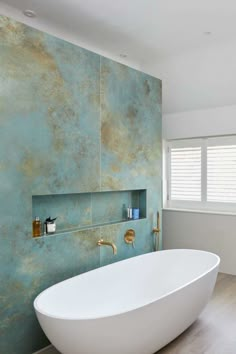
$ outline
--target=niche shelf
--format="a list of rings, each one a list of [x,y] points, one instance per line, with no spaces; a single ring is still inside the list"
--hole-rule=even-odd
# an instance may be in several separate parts
[[[65,233],[111,224],[127,222],[128,221],[133,221],[127,219],[127,210],[128,206],[140,209],[140,219],[146,218],[146,189],[139,190],[112,191],[106,192],[83,193],[63,194],[41,195],[32,195],[32,217],[39,216],[42,223],[44,222],[47,217],[51,216],[52,218],[57,217],[56,222],[57,226],[55,235]]]

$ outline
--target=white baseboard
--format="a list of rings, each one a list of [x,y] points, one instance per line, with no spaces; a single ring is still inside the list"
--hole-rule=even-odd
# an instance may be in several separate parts
[[[46,351],[50,348],[52,348],[52,345],[48,345],[50,346],[45,347],[42,349],[34,353],[31,354],[37,354],[44,353]]]

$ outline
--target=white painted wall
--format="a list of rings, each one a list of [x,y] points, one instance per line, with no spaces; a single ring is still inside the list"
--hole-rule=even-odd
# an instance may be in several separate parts
[[[218,254],[221,259],[220,271],[222,272],[236,275],[236,258],[235,254],[236,250],[236,216],[207,214],[200,213],[165,211],[163,213],[163,249],[182,248],[199,249],[209,251]]]
[[[231,106],[226,106],[214,108],[203,110],[199,110],[183,112],[168,114],[163,114],[163,139],[178,139],[194,137],[215,136],[234,134],[236,134],[236,104]]]
[[[217,253],[221,258],[221,264],[220,269],[222,272],[236,275],[236,210],[234,215],[219,215],[206,213],[163,210],[163,249],[176,248],[191,248],[205,250]],[[178,139],[191,137],[236,134],[236,105],[234,106],[227,106],[203,110],[198,110],[186,112],[163,115],[163,139]]]
[[[163,113],[172,113],[197,110],[236,104],[236,48],[235,41],[213,43],[214,32],[211,36],[202,38],[205,40],[201,47],[186,51],[182,51],[177,55],[160,58],[149,63],[148,70],[156,76],[161,78],[163,82]]]

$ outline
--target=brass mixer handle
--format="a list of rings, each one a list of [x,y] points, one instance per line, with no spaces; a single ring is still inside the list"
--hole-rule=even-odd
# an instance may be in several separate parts
[[[161,230],[158,228],[153,228],[153,232],[155,233],[159,233]]]

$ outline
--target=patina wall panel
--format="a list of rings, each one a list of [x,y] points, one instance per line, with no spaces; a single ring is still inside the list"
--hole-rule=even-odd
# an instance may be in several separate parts
[[[152,228],[155,223],[155,212],[161,208],[161,84],[159,80],[44,33],[1,15],[0,20],[0,216],[0,298],[0,352],[6,354],[29,354],[47,345],[47,340],[39,327],[32,306],[33,300],[38,293],[52,284],[69,277],[121,259],[152,251],[154,247]],[[147,219],[133,221],[81,231],[74,231],[59,235],[32,239],[31,233],[32,211],[32,195],[68,194],[64,198],[66,216],[69,194],[105,191],[127,190],[147,188]],[[95,245],[101,236],[115,242],[118,247],[118,254],[113,256],[109,247],[100,248]],[[135,248],[124,243],[123,236],[127,228],[134,228],[136,232]],[[94,219],[99,221],[100,208],[109,212],[109,203],[105,202],[98,206],[99,196],[94,202]],[[80,215],[85,215],[87,225],[92,220],[88,202],[84,201],[80,206]],[[57,207],[61,214],[63,204]]]

